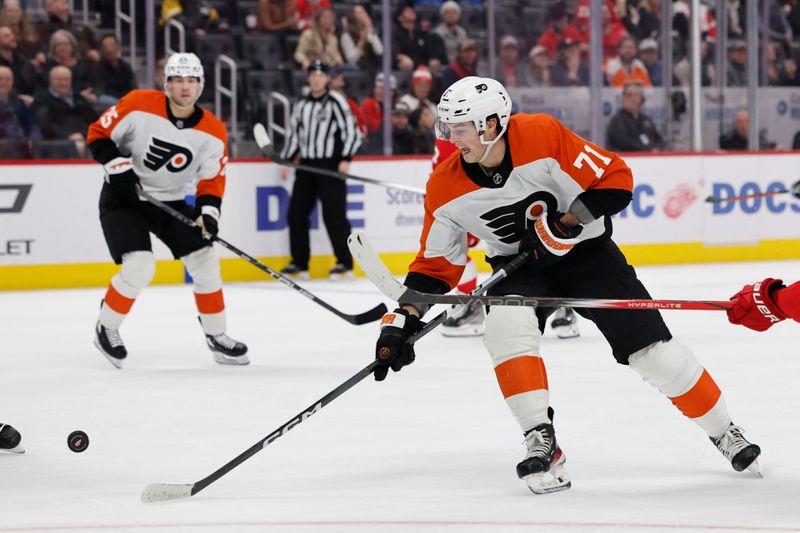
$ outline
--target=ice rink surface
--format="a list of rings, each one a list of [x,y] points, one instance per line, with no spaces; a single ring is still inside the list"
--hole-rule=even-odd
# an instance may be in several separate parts
[[[248,343],[252,364],[246,368],[215,365],[198,328],[190,286],[149,287],[141,294],[121,332],[130,353],[124,370],[115,370],[91,344],[102,289],[0,293],[3,348],[0,363],[0,419],[22,431],[26,455],[0,455],[0,531],[287,531],[292,532],[565,531],[800,531],[800,395],[795,388],[800,377],[800,323],[783,323],[762,334],[729,325],[722,312],[672,311],[665,314],[674,336],[692,348],[723,390],[734,419],[762,449],[763,479],[733,471],[700,429],[680,415],[668,401],[627,368],[616,364],[603,338],[591,323],[581,318],[579,339],[559,340],[547,331],[543,343],[558,437],[565,452],[572,490],[535,497],[515,475],[515,465],[523,456],[522,434],[505,406],[481,339],[446,339],[435,331],[417,345],[417,363],[377,384],[370,377],[192,499],[160,504],[141,504],[140,493],[149,482],[189,483],[202,479],[371,362],[378,325],[352,326],[277,282],[228,284],[225,291],[231,335]],[[726,299],[744,283],[769,276],[800,279],[800,261],[641,268],[637,271],[656,299]],[[308,282],[308,289],[346,312],[363,312],[383,299],[367,280],[348,283]],[[82,455],[68,451],[66,437],[74,429],[86,430],[92,443]]]

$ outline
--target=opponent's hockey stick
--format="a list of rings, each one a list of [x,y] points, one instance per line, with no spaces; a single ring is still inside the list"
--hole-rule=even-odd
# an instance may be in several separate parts
[[[734,304],[729,301],[647,300],[638,300],[591,299],[560,297],[489,296],[473,295],[443,295],[423,293],[407,288],[394,278],[380,258],[365,235],[360,232],[355,232],[348,238],[348,244],[355,259],[372,282],[389,298],[396,301],[425,304],[471,304],[477,302],[487,305],[502,305],[548,307],[595,308],[612,309],[653,310],[714,310],[723,311],[731,308]],[[512,262],[524,262],[528,256],[526,252],[514,258]]]
[[[384,187],[398,189],[425,195],[425,190],[421,188],[411,186],[373,178],[363,177],[297,163],[284,159],[280,155],[274,148],[265,127],[260,123],[256,123],[253,128],[253,132],[256,142],[264,155],[273,161],[277,164],[342,180],[352,180]]]
[[[194,483],[188,484],[150,484],[144,490],[141,496],[143,502],[148,503],[188,498],[198,493],[273,442],[297,425],[304,421],[371,374],[378,365],[377,359],[274,431],[208,476]],[[499,270],[474,290],[471,294],[479,294],[505,278],[512,271],[517,268],[527,260],[527,253],[519,256]],[[411,344],[415,343],[443,322],[451,311],[458,307],[454,305],[426,324],[424,328],[405,341]]]
[[[386,304],[382,303],[365,312],[356,315],[344,313],[311,293],[286,276],[259,261],[218,236],[214,236],[211,240],[222,246],[288,287],[292,288],[307,298],[350,323],[356,325],[366,324],[380,319],[387,310]],[[189,226],[197,226],[196,222],[144,191],[140,187],[137,192],[149,202]]]
[[[777,191],[770,191],[762,193],[757,193],[748,195],[744,195],[727,197],[722,197],[708,196],[704,202],[716,204],[763,197],[773,196],[792,192],[788,190],[779,190]]]

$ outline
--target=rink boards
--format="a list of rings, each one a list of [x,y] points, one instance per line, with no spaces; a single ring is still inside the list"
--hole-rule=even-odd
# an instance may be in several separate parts
[[[782,190],[800,179],[800,153],[783,153],[726,155],[718,154],[669,154],[625,157],[634,172],[635,185],[631,204],[614,218],[614,237],[634,265],[800,258],[800,200],[786,194],[714,205],[703,202],[705,196],[730,196]],[[103,286],[116,270],[108,255],[98,219],[97,200],[103,177],[100,165],[83,162],[51,162],[44,164],[5,164],[0,171],[0,290],[14,289]],[[286,215],[292,182],[281,182],[276,164],[244,159],[229,164],[220,236],[274,268],[282,268],[289,259]],[[389,266],[398,274],[404,272],[416,251],[423,217],[423,195],[352,182],[348,183],[348,216],[354,229],[365,230]],[[359,158],[350,167],[353,174],[423,187],[430,168],[429,158]],[[320,215],[312,214],[312,276],[323,276],[334,262]],[[180,262],[173,261],[167,248],[154,240],[154,250],[160,262],[154,283],[182,283],[186,278]],[[225,280],[264,280],[265,274],[220,248]]]

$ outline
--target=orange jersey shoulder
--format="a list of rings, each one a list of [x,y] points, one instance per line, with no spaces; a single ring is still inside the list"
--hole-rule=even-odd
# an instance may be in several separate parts
[[[138,111],[150,113],[167,119],[167,106],[166,95],[162,92],[150,89],[136,89],[123,96],[118,103],[107,109],[95,122],[90,125],[86,142],[91,143],[96,140],[110,138],[115,127],[128,115],[133,112]]]

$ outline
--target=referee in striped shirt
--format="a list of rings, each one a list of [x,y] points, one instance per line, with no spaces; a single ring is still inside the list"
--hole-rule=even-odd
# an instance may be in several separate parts
[[[329,90],[329,65],[317,59],[308,66],[309,95],[296,102],[291,117],[286,143],[282,153],[284,159],[293,160],[299,155],[302,164],[349,174],[350,161],[360,146],[361,138],[355,119],[345,98],[337,93]],[[304,279],[308,279],[310,216],[318,197],[322,205],[322,215],[337,262],[328,274],[333,279],[343,279],[352,277],[353,261],[346,242],[351,230],[346,214],[346,184],[344,180],[321,176],[313,172],[297,170],[288,212],[288,220],[290,239],[291,263],[283,269],[282,273]],[[285,180],[288,175],[288,167],[281,167],[281,177]]]

